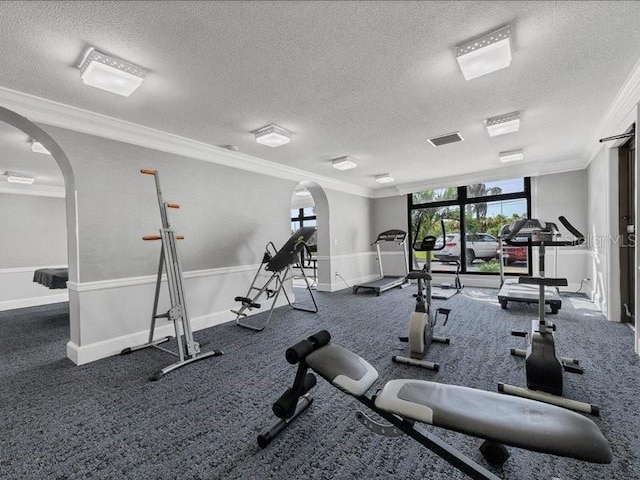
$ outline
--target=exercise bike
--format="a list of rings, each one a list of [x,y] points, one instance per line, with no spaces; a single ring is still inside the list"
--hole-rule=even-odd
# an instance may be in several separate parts
[[[549,246],[578,246],[585,242],[584,236],[561,215],[559,220],[575,238],[571,240],[558,240],[558,227],[553,223],[545,222],[544,228],[537,219],[522,219],[511,225],[510,232],[504,239],[509,246],[539,246],[539,277],[519,277],[519,283],[539,286],[539,318],[532,321],[530,332],[513,331],[512,335],[525,338],[527,342],[527,350],[511,349],[511,355],[525,357],[527,388],[523,388],[501,383],[498,386],[498,392],[532,399],[585,413],[599,415],[598,406],[562,397],[564,371],[581,374],[584,372],[577,359],[558,356],[555,347],[555,324],[545,319],[545,287],[567,286],[567,278],[545,278],[545,248]]]
[[[393,362],[439,371],[439,364],[422,359],[432,342],[449,344],[451,339],[434,335],[434,328],[437,323],[438,315],[443,315],[445,319],[443,325],[447,324],[450,309],[437,308],[432,316],[431,307],[431,297],[430,252],[441,250],[445,247],[446,237],[444,222],[441,220],[442,238],[442,245],[436,249],[436,236],[425,236],[418,248],[414,243],[414,251],[426,252],[426,261],[422,270],[410,272],[407,276],[407,280],[417,280],[416,307],[409,320],[409,334],[405,337],[399,337],[400,341],[409,343],[410,349],[410,358],[401,356],[392,356]]]

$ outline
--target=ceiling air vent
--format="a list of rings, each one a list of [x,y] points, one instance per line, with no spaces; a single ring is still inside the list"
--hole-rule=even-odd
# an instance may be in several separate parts
[[[464,140],[459,132],[450,133],[431,138],[427,141],[435,147],[437,147],[448,144],[462,141]]]

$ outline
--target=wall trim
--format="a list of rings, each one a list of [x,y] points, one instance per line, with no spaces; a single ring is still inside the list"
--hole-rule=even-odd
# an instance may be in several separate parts
[[[67,342],[67,357],[77,365],[81,365],[112,356],[118,355],[125,348],[144,344],[148,341],[149,329],[81,346],[71,341]],[[196,331],[227,323],[235,323],[235,320],[229,320],[230,311],[226,309],[197,317],[190,317],[192,331]],[[154,338],[161,338],[165,336],[175,337],[175,331],[173,323],[168,323],[156,326]],[[174,357],[167,354],[166,359],[158,364],[158,370],[176,361]],[[221,344],[203,346],[202,351],[208,351],[213,348],[220,349],[226,352],[225,345]],[[283,295],[276,303],[275,308],[282,307],[288,305]],[[175,338],[163,346],[176,351]],[[257,311],[247,311],[247,315],[251,316],[263,312]],[[127,356],[127,361],[135,361],[131,356]],[[150,375],[155,372],[149,372]]]
[[[82,346],[79,346],[70,340],[67,344],[67,357],[73,361],[76,365],[81,365],[118,354],[125,348],[143,344],[148,342],[149,330],[144,330],[138,332]],[[193,332],[199,330],[224,323],[229,322],[229,309],[190,319]],[[167,323],[167,324],[156,327],[155,338],[160,338],[164,336],[175,336],[175,331],[173,323]],[[168,354],[164,363],[159,364],[158,369],[177,361]],[[167,348],[173,349],[175,346],[175,340],[167,342]],[[218,349],[223,349],[224,345],[214,345]],[[131,356],[127,356],[127,361],[134,361]],[[203,351],[207,351],[207,347],[203,347]]]
[[[302,180],[313,180],[325,188],[370,198],[374,190],[284,165],[272,162],[239,152],[234,152],[202,142],[93,112],[0,86],[0,103],[7,108],[27,117],[32,121],[147,148],[257,173],[298,182]]]
[[[637,106],[640,99],[640,59],[634,67],[621,88],[604,116],[602,121],[598,128],[593,144],[589,145],[585,153],[586,159],[585,168],[597,154],[600,149],[604,145],[596,141],[602,138],[623,133],[628,126],[627,119],[630,113]]]
[[[34,297],[3,301],[0,302],[0,311],[12,310],[22,308],[44,305],[55,303],[68,302],[69,300],[69,296],[68,292],[54,295]]]
[[[347,259],[355,258],[360,257],[366,257],[375,255],[374,250],[369,252],[360,252],[345,254],[334,255],[328,256],[319,256],[316,258],[320,261],[323,261]]]
[[[68,289],[77,292],[83,292],[116,288],[120,288],[155,283],[158,275],[146,275],[146,276],[122,278],[79,283],[71,282],[67,282]],[[232,267],[226,267],[211,269],[183,272],[183,278],[186,279],[212,276],[216,276],[235,273],[240,273],[248,271],[256,271],[259,265],[248,265]],[[167,281],[166,274],[163,274],[162,279],[163,283]]]
[[[10,268],[0,269],[0,274],[11,274],[29,272],[33,272],[36,270],[46,268],[67,268],[69,265],[56,265],[52,266],[47,265],[47,266],[22,267]]]
[[[374,191],[374,198],[381,198],[408,194],[434,188],[440,188],[448,186],[455,186],[466,185],[481,182],[496,181],[528,176],[533,177],[552,174],[556,174],[583,169],[586,167],[585,159],[579,158],[565,160],[509,165],[493,169],[484,170],[462,174],[436,178],[420,182],[403,184]]]
[[[22,195],[42,196],[46,197],[63,198],[66,196],[64,187],[41,185],[34,184],[30,185],[14,184],[3,182],[0,185],[0,193],[4,193]],[[0,177],[6,177],[5,175],[1,175]]]

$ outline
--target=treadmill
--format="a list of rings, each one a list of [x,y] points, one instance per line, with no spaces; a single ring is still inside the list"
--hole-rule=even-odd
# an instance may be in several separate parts
[[[408,260],[406,244],[407,232],[395,229],[385,231],[379,234],[376,240],[372,245],[375,244],[380,274],[380,278],[367,283],[354,285],[353,292],[355,295],[360,289],[367,290],[373,290],[378,297],[384,291],[397,287],[404,288],[411,284],[406,277],[409,273],[408,268]],[[403,254],[403,263],[405,270],[405,275],[399,276],[385,276],[383,272],[383,265],[381,256],[380,243],[395,242],[397,246],[401,247]]]
[[[569,246],[575,244],[558,239],[560,233],[555,223],[547,222],[543,226],[538,219],[525,219],[503,226],[498,236],[499,241],[501,289],[498,294],[499,303],[503,309],[507,309],[509,302],[518,302],[530,304],[538,304],[540,296],[538,285],[524,283],[528,277],[506,280],[504,274],[504,257],[503,250],[504,242],[512,246],[525,247],[530,245],[540,247],[539,262],[540,277],[544,277],[545,265],[544,247],[551,246]],[[545,305],[549,305],[552,314],[557,314],[561,307],[562,303],[558,288],[554,286],[547,286],[544,293]],[[584,243],[584,237],[563,217],[558,217],[563,225],[581,241],[577,244]],[[551,240],[540,240],[542,233],[546,233],[548,239],[551,234]]]

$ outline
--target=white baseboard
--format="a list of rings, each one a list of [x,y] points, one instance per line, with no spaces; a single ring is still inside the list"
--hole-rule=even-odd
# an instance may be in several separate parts
[[[0,311],[3,311],[29,307],[64,302],[66,302],[70,299],[67,291],[64,293],[38,297],[24,298],[20,299],[3,301],[0,302]]]
[[[34,272],[39,269],[44,268],[62,268],[67,267],[64,265],[48,265],[44,266],[31,266],[25,267],[0,269],[0,311],[43,305],[68,301],[68,291],[64,289],[57,289],[51,290],[33,281]]]
[[[361,277],[345,279],[345,281],[339,279],[331,283],[317,283],[317,291],[332,292],[339,291],[347,288],[352,289],[354,285],[362,284],[370,282],[379,278],[379,275],[369,275]]]
[[[149,331],[148,330],[93,343],[88,345],[80,346],[70,341],[67,344],[67,355],[76,365],[81,365],[111,356],[119,354],[123,349],[144,344],[148,341]],[[197,331],[217,325],[228,322],[230,317],[229,311],[223,311],[196,318],[191,318],[191,323],[192,331]],[[168,336],[175,337],[175,330],[172,323],[166,323],[165,325],[157,326],[154,337],[156,339]],[[215,349],[222,349],[222,346],[216,344]]]
[[[140,345],[147,343],[149,339],[149,329],[81,346],[71,341],[67,342],[67,357],[77,365],[82,365],[111,356],[120,354],[123,349]],[[193,332],[225,323],[234,321],[234,315],[229,310],[225,310],[190,319]],[[163,325],[157,325],[154,336],[155,339],[170,336],[175,337],[175,331],[173,323],[168,322]],[[276,308],[287,305],[286,298],[278,299]],[[261,311],[255,310],[246,314],[250,316],[261,313]],[[215,345],[210,348],[224,350],[224,345]]]

